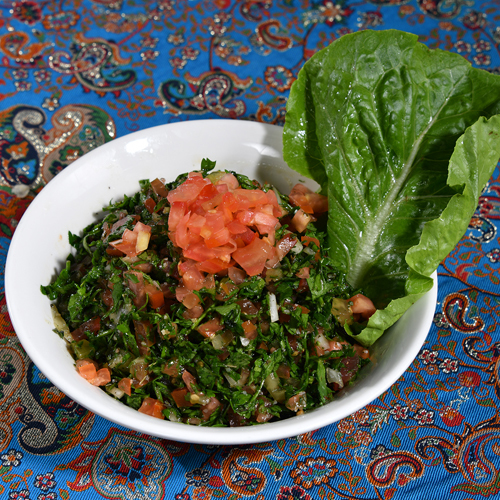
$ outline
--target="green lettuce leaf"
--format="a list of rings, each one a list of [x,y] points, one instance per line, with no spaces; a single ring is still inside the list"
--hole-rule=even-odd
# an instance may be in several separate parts
[[[370,345],[432,286],[432,274],[465,233],[482,189],[494,170],[500,156],[500,97],[500,77],[475,68],[459,55],[440,50],[431,50],[417,41],[417,36],[396,30],[359,32],[344,36],[313,56],[303,67],[291,88],[283,136],[283,154],[288,166],[317,181],[329,199],[329,218],[328,223],[330,256],[354,287],[362,287],[379,309],[356,339],[364,345]]]

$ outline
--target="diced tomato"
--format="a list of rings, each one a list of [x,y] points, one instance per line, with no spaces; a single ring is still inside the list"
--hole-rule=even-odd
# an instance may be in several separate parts
[[[188,399],[187,401],[186,396],[189,392],[187,388],[177,388],[179,389],[174,389],[171,393],[172,398],[173,398],[175,403],[179,408],[192,406],[192,404]]]
[[[197,267],[200,271],[213,274],[216,274],[235,265],[234,261],[225,262],[217,258],[212,258],[196,264]]]
[[[204,312],[204,307],[200,304],[198,304],[190,309],[186,309],[182,314],[185,319],[190,319],[192,320],[201,317]]]
[[[123,252],[114,246],[110,244],[106,249],[106,253],[111,256],[114,257],[120,257],[126,255],[125,252]],[[120,240],[115,240],[120,242],[122,241]]]
[[[107,384],[112,381],[111,380],[111,372],[109,368],[102,368],[97,371],[96,376],[92,381],[91,380],[92,385],[98,386],[102,386]]]
[[[276,373],[279,378],[289,379],[290,377],[290,368],[288,365],[284,364],[280,364],[277,369]]]
[[[176,227],[175,234],[175,239],[173,242],[178,246],[184,249],[188,248],[190,241],[188,230],[188,224],[190,217],[190,212],[188,212],[180,219]]]
[[[207,421],[215,410],[221,406],[221,402],[215,397],[211,397],[208,403],[204,405],[201,406],[202,415],[203,421]]]
[[[279,260],[282,260],[284,256],[288,254],[288,253],[297,243],[297,239],[292,233],[288,233],[276,243],[276,249]]]
[[[328,200],[327,196],[315,193],[302,184],[296,184],[292,189],[289,195],[290,202],[294,205],[302,208],[307,214],[319,214],[328,211]]]
[[[134,294],[133,302],[135,306],[139,308],[143,307],[146,303],[146,293],[144,285],[144,277],[142,273],[137,271],[130,271],[132,270],[124,272],[124,277],[126,281],[126,284]]]
[[[197,331],[202,335],[207,338],[211,338],[219,331],[223,329],[221,325],[218,317],[215,317],[202,324],[198,326]]]
[[[218,185],[223,185],[225,184],[229,190],[234,190],[238,188],[239,187],[239,183],[237,179],[233,174],[229,173],[226,173],[220,177],[215,184]]]
[[[166,362],[162,369],[162,372],[170,376],[171,376],[175,377],[179,375],[179,364],[177,358],[172,358]]]
[[[232,235],[227,227],[223,227],[223,228],[211,234],[211,236],[205,240],[206,246],[209,248],[219,247],[228,243],[232,240]]]
[[[189,261],[189,266],[186,266],[184,271],[182,274],[182,281],[185,287],[189,290],[201,290],[204,286],[205,277],[199,270],[196,266],[195,261]]]
[[[353,344],[353,347],[356,353],[360,358],[364,359],[368,359],[370,356],[369,350],[364,347],[359,345],[360,344]]]
[[[250,244],[243,248],[238,248],[233,254],[234,260],[246,271],[249,276],[254,276],[262,273],[266,262],[273,254],[274,248],[259,238],[255,238]]]
[[[168,225],[169,231],[175,231],[178,224],[180,220],[184,217],[187,212],[187,202],[175,202],[171,204],[170,209],[168,221]]]
[[[137,233],[142,232],[151,233],[152,228],[151,227],[151,226],[145,224],[139,221],[138,220],[134,226],[134,227],[133,231]]]
[[[93,317],[80,325],[77,329],[72,332],[71,331],[71,335],[76,342],[83,339],[87,339],[87,331],[95,335],[100,331],[101,317]]]
[[[97,372],[97,366],[96,368],[97,363],[87,359],[83,359],[76,362],[76,367],[79,374],[85,379],[90,382],[96,378]]]
[[[236,235],[238,235],[243,234],[247,232],[247,226],[241,223],[236,220],[232,220],[227,226],[227,228],[231,234]]]
[[[247,277],[247,275],[245,271],[236,267],[233,266],[228,269],[228,277],[236,284],[240,284],[244,282]]]
[[[308,224],[313,220],[311,216],[305,212],[302,208],[300,208],[293,217],[291,221],[296,230],[300,233],[304,232]]]
[[[288,400],[285,404],[286,407],[293,411],[297,412],[304,409],[306,405],[306,393],[302,391],[288,399]]]
[[[191,244],[188,248],[184,250],[184,257],[194,260],[198,262],[202,262],[213,259],[218,257],[217,252],[215,248],[209,249],[204,242],[197,243]]]
[[[129,396],[131,396],[132,382],[132,381],[129,377],[125,377],[120,380],[117,385],[119,389]]]
[[[148,297],[148,301],[151,308],[156,309],[163,306],[164,302],[164,295],[162,290],[149,283],[145,285],[145,291]]]
[[[153,214],[156,206],[156,202],[150,197],[148,197],[144,202],[144,204],[149,213]]]
[[[182,301],[182,303],[187,309],[191,309],[200,304],[200,300],[198,296],[194,293],[193,292],[189,292],[184,298]]]
[[[152,416],[160,419],[164,419],[164,416],[162,412],[165,407],[163,403],[158,400],[153,398],[147,397],[143,401],[138,411],[144,414]]]
[[[151,186],[154,192],[159,196],[163,198],[166,198],[168,194],[168,190],[165,188],[165,184],[157,178],[151,182]]]
[[[353,304],[350,306],[351,312],[353,313],[355,321],[366,321],[377,311],[372,301],[367,297],[362,294],[357,294],[354,296],[347,300]]]
[[[136,249],[137,237],[137,233],[126,228],[121,239],[115,240],[110,242],[110,246],[120,251],[129,256],[133,256],[137,255]]]
[[[257,326],[249,320],[246,321],[242,323],[242,327],[244,331],[244,334],[247,339],[252,340],[256,339],[258,334]]]
[[[206,218],[203,216],[199,214],[195,213],[191,213],[187,226],[192,233],[198,235],[200,235],[201,230],[206,224]]]
[[[191,172],[186,180],[176,188],[168,192],[167,198],[171,205],[176,202],[191,202],[195,200],[206,185],[211,183],[209,179],[204,179],[202,175],[195,172]]]
[[[216,284],[215,283],[215,279],[213,274],[208,274],[204,279],[203,286],[204,287],[202,288],[211,289],[215,288]]]
[[[148,356],[150,348],[155,342],[154,337],[154,332],[149,321],[145,320],[133,320],[135,336],[139,352],[143,356]]]
[[[195,387],[194,389],[193,385],[196,385],[196,379],[188,370],[184,370],[182,374],[182,379],[186,385],[188,391],[192,393],[195,392]]]

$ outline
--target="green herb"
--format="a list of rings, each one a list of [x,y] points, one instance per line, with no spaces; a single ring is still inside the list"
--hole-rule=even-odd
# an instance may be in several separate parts
[[[150,397],[162,404],[162,415],[173,420],[212,426],[253,425],[269,420],[287,418],[295,414],[286,402],[305,390],[301,411],[323,405],[332,398],[333,393],[325,377],[326,367],[338,367],[339,359],[358,358],[352,348],[317,356],[316,336],[321,333],[328,340],[342,340],[343,330],[332,315],[331,306],[334,297],[347,299],[355,292],[324,252],[323,243],[326,237],[320,229],[321,221],[307,228],[305,236],[318,238],[320,245],[310,244],[307,251],[290,252],[282,258],[278,268],[235,284],[228,275],[214,275],[215,287],[192,291],[203,311],[193,317],[190,309],[175,299],[180,280],[178,265],[181,260],[181,251],[172,244],[168,233],[169,201],[157,194],[149,180],[141,180],[139,193],[108,205],[104,218],[88,226],[78,235],[68,234],[74,251],[52,284],[40,287],[42,292],[56,302],[57,309],[71,332],[63,336],[70,341],[71,351],[77,360],[93,360],[101,368],[110,368],[111,380],[103,389],[133,408],[138,409]],[[132,230],[138,218],[152,229],[148,249],[133,257],[112,255],[110,242],[120,239],[126,229]],[[145,291],[146,286],[161,290],[165,298],[163,307],[154,310]],[[215,181],[228,172],[212,172],[216,162],[205,159],[202,164],[202,174]],[[243,189],[261,189],[258,183],[238,173],[237,178]],[[202,335],[203,324],[214,320],[221,327],[207,336]],[[287,196],[274,190],[281,204],[291,213],[295,210]],[[145,207],[144,202],[150,198],[165,208],[152,214]],[[207,417],[204,413],[205,405],[216,399],[221,405]],[[120,382],[127,379],[132,382],[131,395],[121,393]],[[177,389],[188,393],[179,408],[173,395]],[[164,187],[173,190],[188,177],[185,173]],[[275,297],[279,320],[271,320],[271,296]],[[304,281],[295,275],[305,268],[310,269],[310,277]],[[287,229],[276,232],[276,238],[284,238],[291,230],[284,224]],[[246,338],[249,327],[253,333]]]

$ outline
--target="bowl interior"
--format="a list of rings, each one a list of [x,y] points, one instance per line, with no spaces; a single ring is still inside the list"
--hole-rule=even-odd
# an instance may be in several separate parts
[[[40,293],[40,285],[47,285],[62,267],[71,248],[68,241],[68,230],[76,234],[100,215],[102,207],[138,190],[140,179],[164,178],[170,181],[183,172],[199,169],[203,157],[217,162],[217,168],[237,171],[257,180],[270,182],[283,192],[288,192],[298,180],[315,189],[318,185],[289,169],[282,159],[282,127],[252,122],[221,120],[201,120],[164,125],[137,132],[108,143],[80,158],[51,181],[34,200],[19,223],[9,249],[5,277],[7,305],[14,328],[28,355],[46,377],[64,393],[89,410],[117,424],[166,439],[205,444],[246,444],[290,437],[322,427],[347,416],[366,405],[390,387],[411,363],[425,340],[433,318],[437,295],[437,278],[434,274],[434,288],[415,304],[373,347],[374,362],[366,367],[356,384],[348,388],[333,402],[312,412],[286,420],[241,428],[210,428],[190,426],[156,419],[140,413],[115,400],[100,389],[89,384],[78,375],[64,341],[54,333],[49,299]]]

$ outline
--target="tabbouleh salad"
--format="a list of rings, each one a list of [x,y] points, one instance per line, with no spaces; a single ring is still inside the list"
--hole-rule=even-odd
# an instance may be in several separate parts
[[[339,389],[352,382],[368,358],[368,350],[347,340],[343,326],[348,324],[351,332],[361,327],[376,310],[369,299],[349,286],[342,274],[334,268],[325,252],[327,198],[298,183],[287,197],[270,185],[262,185],[236,172],[214,171],[215,163],[205,158],[199,171],[183,174],[169,184],[160,179],[140,181],[139,192],[105,208],[107,216],[85,228],[81,236],[69,233],[69,241],[76,251],[68,256],[65,267],[51,284],[40,288],[53,302],[55,331],[66,339],[80,375],[130,407],[157,418],[203,426],[241,426],[288,418],[328,403]]]

